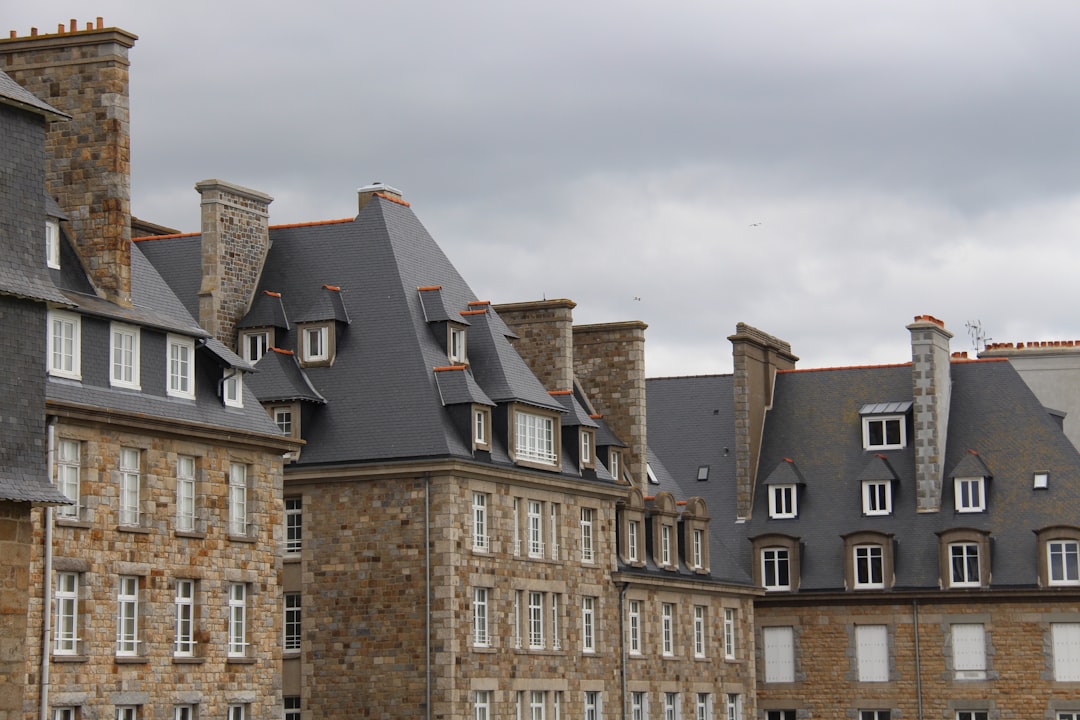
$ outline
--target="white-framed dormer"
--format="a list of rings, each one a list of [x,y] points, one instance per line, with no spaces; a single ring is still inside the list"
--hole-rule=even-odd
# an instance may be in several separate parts
[[[471,408],[471,431],[473,448],[476,450],[491,451],[491,411],[490,407],[484,405],[474,404]]]
[[[580,467],[592,469],[595,468],[595,429],[584,426],[579,427],[579,435]]]
[[[884,450],[901,449],[906,447],[906,415],[863,415],[862,422],[863,446],[865,450]]]
[[[333,363],[334,351],[333,322],[328,322],[298,325],[301,365],[308,366],[330,365]]]
[[[797,484],[793,483],[768,485],[769,511],[769,517],[773,519],[789,519],[797,517],[798,512],[797,501]]]
[[[140,386],[140,327],[114,322],[110,326],[110,365],[109,374],[111,386],[139,390]]]
[[[240,331],[238,345],[241,357],[252,364],[258,362],[268,349],[274,346],[274,328],[259,328]]]
[[[986,488],[985,477],[980,476],[976,477],[954,477],[954,496],[955,512],[960,513],[967,513],[984,512],[986,508]]]
[[[195,399],[195,351],[193,337],[169,334],[167,338],[167,357],[166,390],[168,396],[189,399]]]
[[[463,365],[467,364],[467,330],[465,326],[454,322],[447,322],[447,334],[446,345],[448,358],[451,363]]]
[[[223,371],[222,386],[221,390],[222,394],[222,399],[226,407],[234,407],[239,408],[243,407],[243,374],[239,369],[226,367]]]
[[[47,361],[49,374],[53,376],[81,380],[81,318],[78,314],[60,310],[48,310],[47,348]]]
[[[892,480],[863,480],[862,485],[862,500],[863,514],[869,516],[883,516],[892,514]]]
[[[47,218],[45,229],[45,244],[47,267],[55,269],[60,269],[60,224],[58,219],[54,218]]]
[[[557,412],[515,402],[509,411],[510,427],[509,436],[512,448],[512,457],[517,464],[530,467],[553,470],[559,469],[560,446],[560,420]]]

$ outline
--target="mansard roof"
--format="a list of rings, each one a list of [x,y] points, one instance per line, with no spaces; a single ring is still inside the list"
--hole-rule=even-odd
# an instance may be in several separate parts
[[[293,351],[270,348],[256,364],[257,372],[248,379],[247,383],[261,402],[285,402],[300,400],[322,404],[326,402],[299,365]]]

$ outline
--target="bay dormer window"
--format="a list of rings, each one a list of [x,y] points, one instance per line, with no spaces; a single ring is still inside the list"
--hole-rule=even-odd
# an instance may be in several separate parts
[[[797,487],[795,483],[789,484],[778,484],[769,486],[769,517],[775,519],[788,519],[797,517]]]
[[[985,477],[956,477],[954,481],[954,488],[955,510],[959,513],[967,513],[982,512],[986,510]]]
[[[520,464],[548,469],[558,469],[559,445],[558,418],[554,412],[549,413],[542,410],[518,406],[511,416],[512,420],[513,456],[516,462]]]
[[[863,446],[865,450],[885,450],[902,449],[906,447],[907,421],[907,412],[913,403],[906,401],[864,405],[861,409]]]

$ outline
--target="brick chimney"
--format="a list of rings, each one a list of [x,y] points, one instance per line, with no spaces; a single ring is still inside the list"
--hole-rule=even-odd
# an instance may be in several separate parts
[[[572,311],[577,304],[567,298],[539,301],[495,305],[496,312],[519,337],[511,342],[547,390],[568,390],[573,388],[574,372],[574,359]]]
[[[912,359],[914,446],[916,473],[917,512],[936,512],[940,511],[951,393],[950,358],[949,340],[954,336],[946,330],[942,321],[930,315],[919,315],[907,328],[911,335]]]
[[[228,347],[235,347],[236,324],[248,311],[270,246],[268,227],[268,207],[273,198],[263,193],[217,179],[209,179],[197,183],[195,188],[201,195],[202,283],[199,293],[199,324]]]
[[[589,399],[613,432],[629,445],[628,468],[642,491],[648,493],[646,468],[647,458],[645,359],[645,331],[648,326],[640,320],[614,323],[582,325],[573,327],[573,371]]]
[[[744,323],[738,323],[735,334],[728,338],[733,347],[734,372],[733,376],[736,448],[737,518],[750,518],[755,482],[761,450],[765,412],[772,405],[776,371],[794,369],[798,357],[792,354],[790,344]]]
[[[69,122],[49,127],[46,144],[46,186],[69,218],[79,254],[99,293],[113,301],[130,306],[130,164],[128,52],[138,37],[118,28],[105,28],[101,18],[81,30],[73,19],[68,28],[61,24],[55,34],[38,34],[35,28],[28,37],[13,37],[0,40],[0,68],[33,94],[72,117]]]

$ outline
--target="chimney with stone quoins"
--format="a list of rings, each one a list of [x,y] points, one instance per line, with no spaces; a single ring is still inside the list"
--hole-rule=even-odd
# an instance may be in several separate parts
[[[930,315],[919,315],[907,328],[911,334],[913,397],[913,446],[915,455],[917,506],[918,512],[938,512],[940,508],[945,469],[944,464],[951,395],[950,354],[949,340],[954,336],[946,330],[942,321]]]

